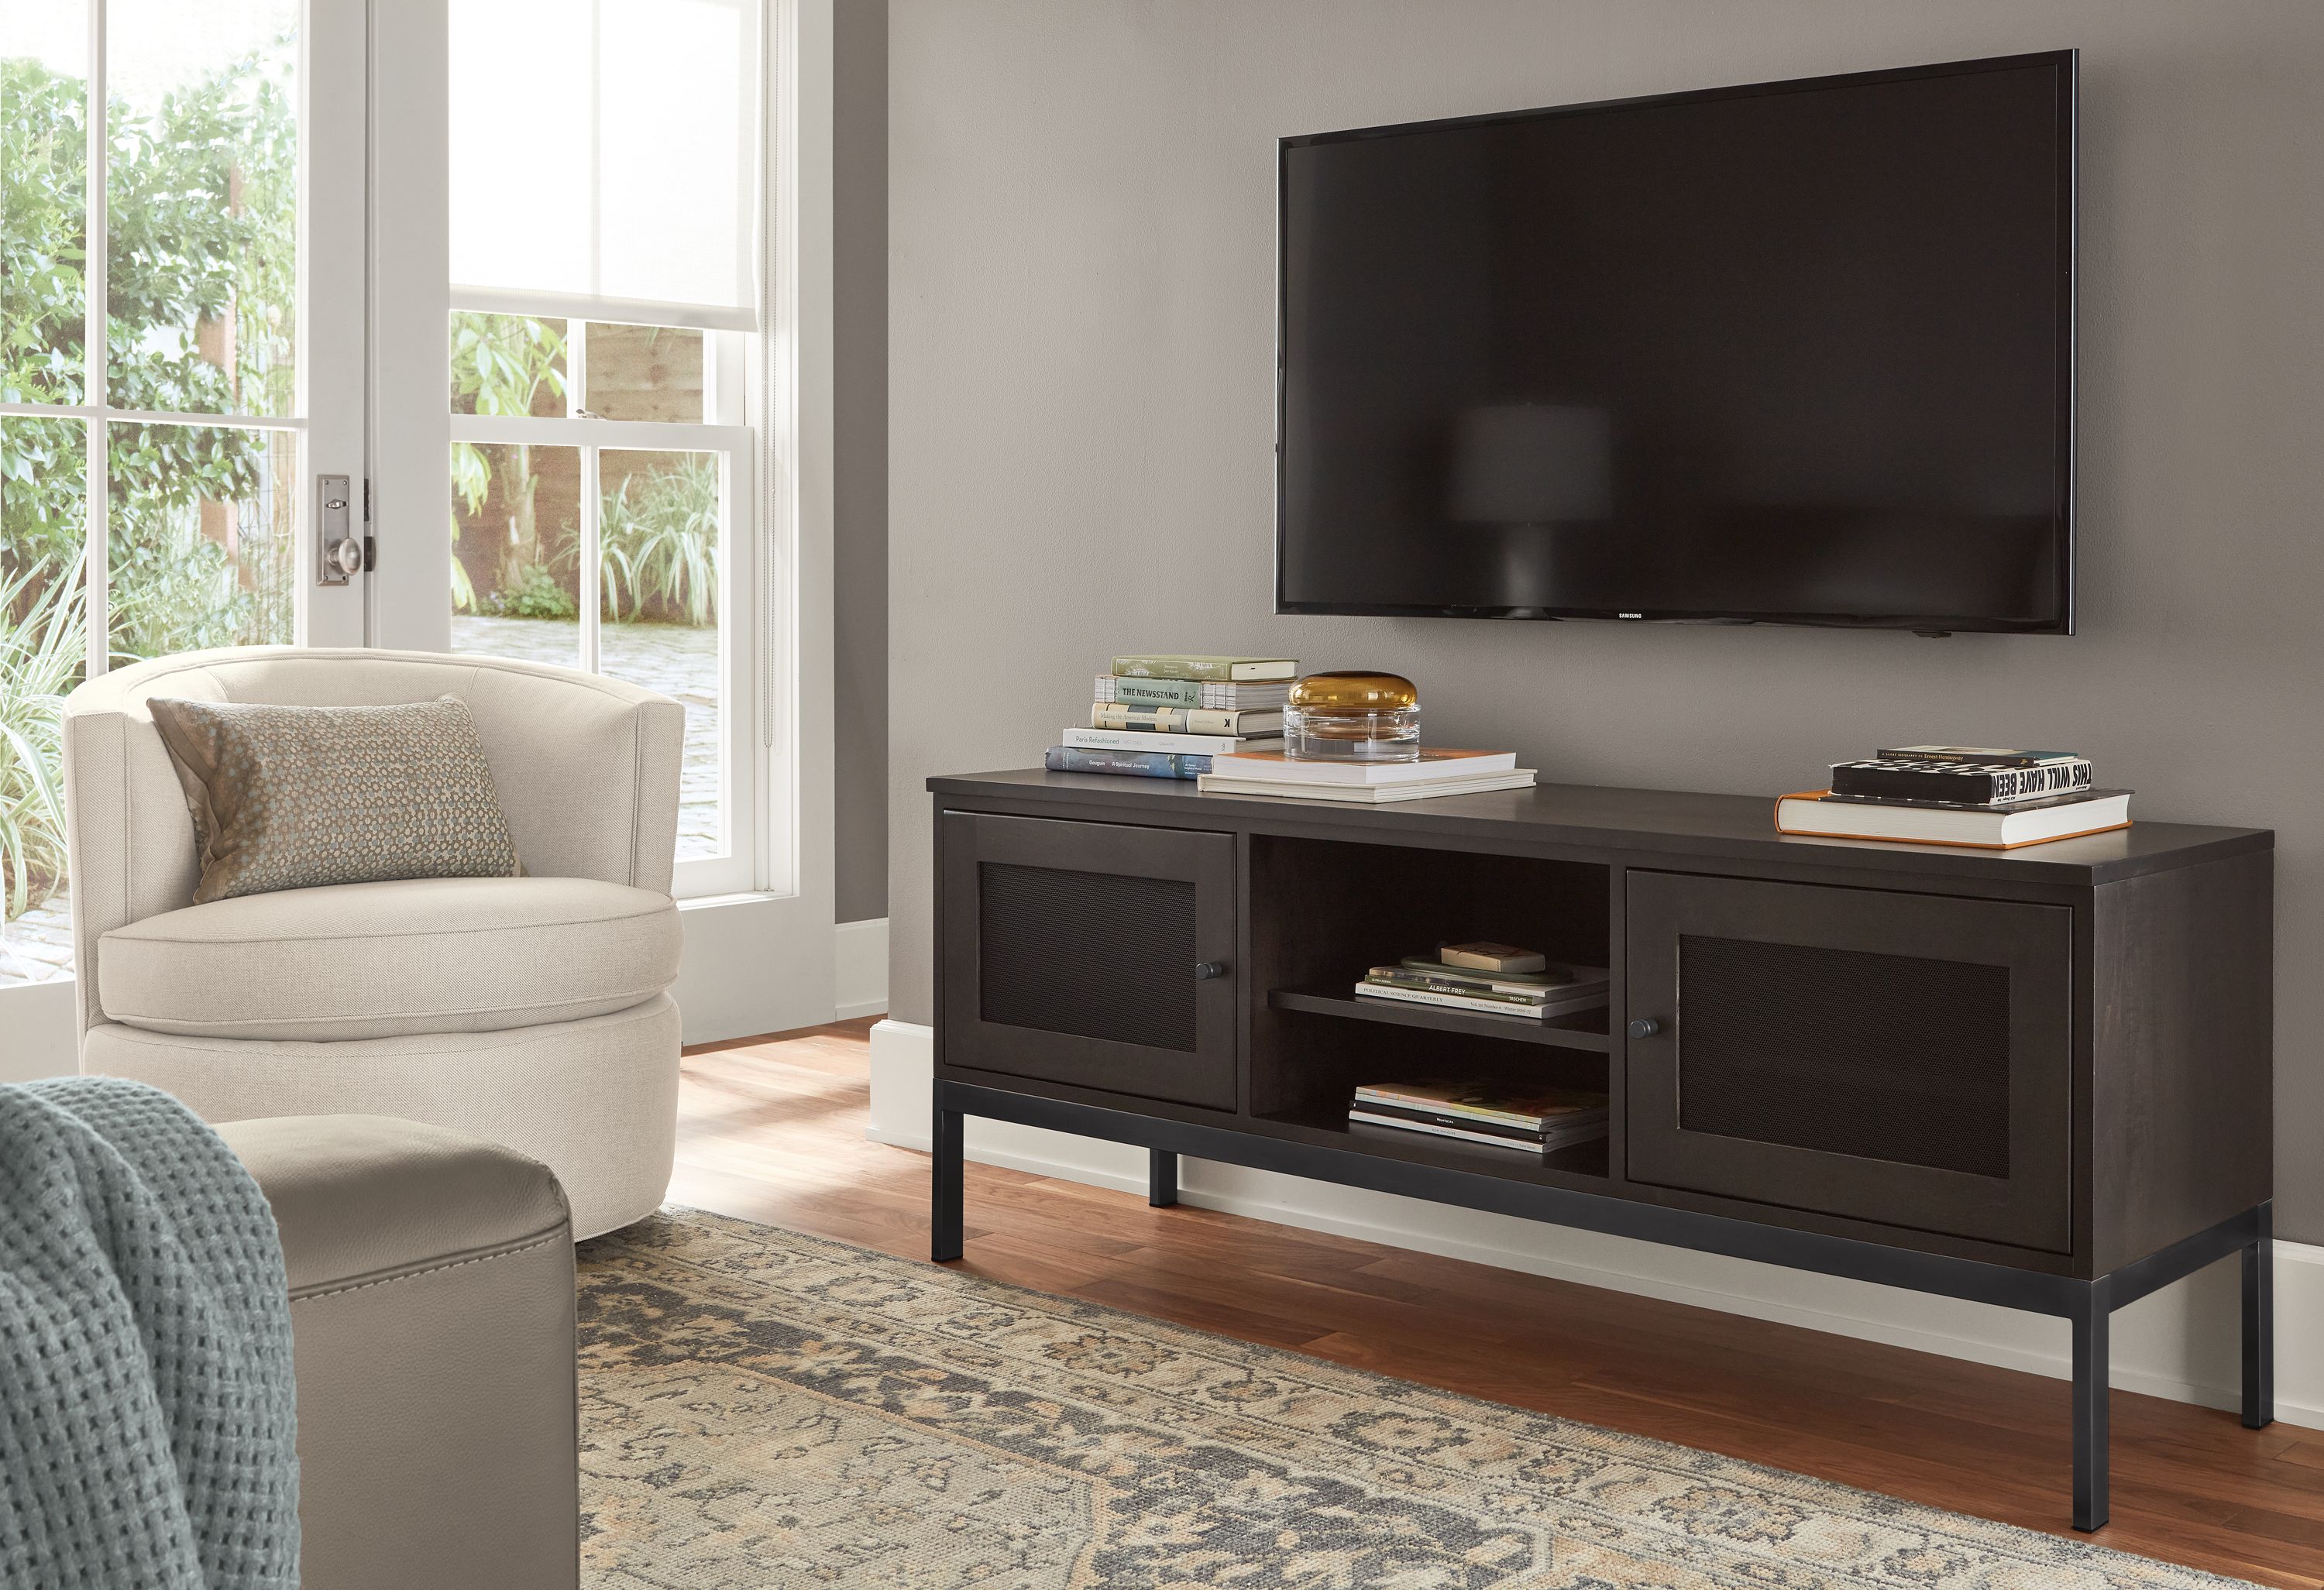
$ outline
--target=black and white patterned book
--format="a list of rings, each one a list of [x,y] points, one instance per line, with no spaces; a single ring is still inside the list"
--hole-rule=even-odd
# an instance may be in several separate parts
[[[1874,758],[1832,765],[1830,789],[1833,795],[1868,799],[1929,801],[1964,805],[2003,806],[2081,794],[2094,787],[2092,763],[2083,758],[2043,753],[2043,760],[1974,760],[1913,754],[1923,748],[1909,748],[1905,752],[1885,752]],[[1998,753],[2005,757],[2029,753]]]

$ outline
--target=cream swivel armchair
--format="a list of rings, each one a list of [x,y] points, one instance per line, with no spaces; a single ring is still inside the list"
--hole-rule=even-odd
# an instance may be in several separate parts
[[[653,693],[576,671],[447,654],[253,647],[191,653],[115,670],[74,690],[64,706],[65,766],[83,1072],[134,1078],[171,1092],[212,1123],[265,1117],[353,1114],[405,1117],[504,1144],[549,1166],[565,1189],[576,1239],[629,1224],[658,1208],[673,1166],[679,1016],[667,991],[677,972],[680,930],[671,897],[683,723],[680,705]],[[526,877],[334,885],[192,904],[198,866],[188,802],[144,703],[152,697],[297,705],[377,705],[431,700],[449,693],[469,706]]]

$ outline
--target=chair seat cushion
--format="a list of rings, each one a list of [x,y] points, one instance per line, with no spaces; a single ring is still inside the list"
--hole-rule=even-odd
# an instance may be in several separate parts
[[[676,978],[681,938],[677,911],[669,896],[596,879],[563,878],[473,878],[401,880],[320,887],[224,899],[153,915],[103,934],[97,949],[97,1003],[106,1016],[134,1028],[188,1036],[336,1041],[433,1033],[485,1032],[589,1017],[627,1008],[659,995]]]

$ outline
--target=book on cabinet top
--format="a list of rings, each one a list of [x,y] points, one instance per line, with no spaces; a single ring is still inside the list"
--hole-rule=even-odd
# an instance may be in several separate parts
[[[1883,760],[1905,759],[1988,764],[2020,767],[2082,760],[2078,753],[2065,751],[1935,745],[1877,749],[1874,758]]]
[[[1964,804],[2001,805],[2081,794],[2094,785],[2092,764],[2080,758],[2060,758],[2030,764],[1886,757],[1831,765],[1831,789],[1833,794],[1876,799],[1929,800]]]
[[[1230,752],[1250,746],[1253,741],[1237,736],[1168,731],[1105,729],[1074,726],[1062,731],[1062,744],[1067,748],[1157,751],[1168,754],[1190,754],[1209,756],[1215,759]]]
[[[2130,827],[2129,791],[2093,791],[2083,796],[2038,801],[2007,808],[1987,808],[1934,803],[1875,801],[1817,792],[1784,796],[1776,804],[1776,828],[1786,835],[1940,844],[1984,849],[2006,850]]]
[[[1093,728],[1164,732],[1222,735],[1248,740],[1281,736],[1284,716],[1279,709],[1217,709],[1145,706],[1129,703],[1099,703],[1093,705],[1090,726]]]
[[[1287,703],[1288,683],[1245,683],[1114,676],[1108,674],[1095,676],[1093,700],[1099,703],[1225,710],[1279,710]]]
[[[1254,656],[1194,654],[1130,654],[1113,657],[1109,672],[1117,676],[1168,678],[1198,681],[1246,682],[1288,681],[1296,676],[1298,666],[1295,658]]]
[[[1057,746],[1047,749],[1044,767],[1052,771],[1194,780],[1208,771],[1213,758],[1205,755]]]
[[[1377,786],[1465,778],[1516,770],[1515,752],[1423,747],[1417,761],[1392,762],[1328,761],[1288,758],[1279,747],[1237,753],[1213,770],[1221,776],[1252,780],[1275,780],[1287,783]]]
[[[1382,785],[1306,784],[1224,776],[1217,770],[1218,763],[1232,758],[1223,753],[1214,758],[1213,770],[1197,782],[1200,793],[1332,801],[1352,804],[1391,804],[1469,794],[1531,787],[1536,782],[1536,770],[1521,769],[1457,779]]]

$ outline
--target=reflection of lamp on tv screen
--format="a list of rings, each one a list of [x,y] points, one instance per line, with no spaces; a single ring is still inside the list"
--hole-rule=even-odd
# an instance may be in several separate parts
[[[1295,138],[1281,144],[1277,608],[1286,611],[1747,620],[1921,629],[2070,632],[2072,618],[2072,326],[2075,59],[2070,51]]]
[[[1453,520],[1498,530],[1504,593],[1512,608],[1539,608],[1553,605],[1556,595],[1546,529],[1559,523],[1603,519],[1611,512],[1609,423],[1604,410],[1545,404],[1482,406],[1463,412],[1456,422],[1451,457],[1449,515]]]

